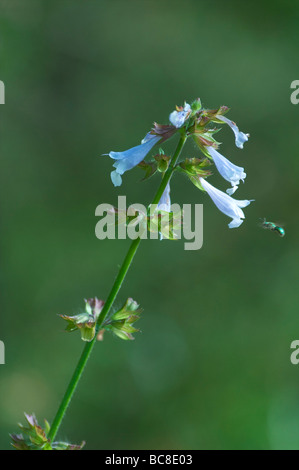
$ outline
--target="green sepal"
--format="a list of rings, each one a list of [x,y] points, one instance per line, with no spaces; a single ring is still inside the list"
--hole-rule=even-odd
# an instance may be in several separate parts
[[[116,329],[111,328],[111,330],[114,334],[116,336],[120,338],[120,339],[127,340],[133,340],[135,339],[131,334],[127,333],[120,329]],[[138,331],[137,329],[136,331]]]
[[[69,443],[61,442],[57,442],[51,443],[48,438],[50,427],[49,423],[45,419],[43,428],[39,425],[37,420],[34,414],[30,415],[25,413],[26,425],[18,424],[23,434],[11,434],[12,444],[13,447],[18,450],[78,450],[82,449],[86,442],[82,442],[81,445],[74,445]]]
[[[219,108],[215,109],[206,109],[203,113],[204,116],[208,117],[209,120],[214,122],[218,122],[216,115],[222,115],[226,114],[229,110],[230,109],[226,106],[220,106]],[[219,121],[219,123],[223,123],[223,121]]]
[[[216,123],[223,124],[224,124],[222,120],[217,119],[216,115],[225,115],[229,110],[230,109],[226,106],[221,106],[219,109],[215,110],[210,110],[209,115],[211,121]]]
[[[110,316],[108,320],[105,321],[103,328],[113,333],[122,339],[127,340],[133,340],[134,338],[131,334],[140,331],[132,326],[140,318],[140,314],[143,310],[139,308],[139,304],[131,298],[128,298],[122,308],[115,313]]]
[[[170,160],[171,157],[167,156],[160,152],[159,154],[154,156],[155,159],[157,163],[157,170],[162,173],[164,173],[168,168]]]
[[[212,173],[204,168],[211,166],[211,161],[207,158],[200,159],[198,158],[189,158],[179,163],[179,165],[175,168],[179,171],[186,173],[188,176],[191,175],[209,176]]]
[[[96,330],[95,323],[91,324],[93,325],[86,324],[80,328],[81,338],[84,341],[89,342],[93,340],[95,336]]]
[[[65,315],[58,315],[63,319],[67,321],[66,332],[72,332],[78,330],[80,330],[82,340],[88,342],[92,341],[94,339],[96,332],[96,324],[101,311],[104,305],[104,301],[96,298],[92,298],[85,301],[85,307],[86,311],[82,313],[73,316]]]
[[[132,298],[128,298],[122,308],[122,309],[117,312],[113,315],[113,317],[117,317],[119,313],[128,313],[126,314],[133,312],[141,313],[142,311],[143,310],[139,308],[139,304],[133,299]]]
[[[82,441],[82,443],[77,445],[78,444],[73,444],[65,442],[54,442],[53,445],[53,450],[82,450],[86,443],[84,442],[86,441]],[[45,448],[44,450],[46,450]]]
[[[189,178],[192,183],[199,189],[204,192],[205,192],[204,188],[202,186],[198,175],[194,176],[190,175],[188,175]]]
[[[193,140],[202,152],[207,158],[211,158],[206,148],[208,147],[212,147],[216,149],[218,148],[220,144],[213,136],[213,135],[216,131],[214,129],[213,131],[205,132],[200,132],[194,131],[192,135]],[[216,130],[219,131],[220,129]]]
[[[201,110],[202,106],[200,98],[198,98],[191,103],[191,108],[193,113],[196,113]]]
[[[152,177],[157,171],[157,164],[154,162],[145,162],[143,159],[137,166],[146,172],[144,178],[140,181],[144,181]]]

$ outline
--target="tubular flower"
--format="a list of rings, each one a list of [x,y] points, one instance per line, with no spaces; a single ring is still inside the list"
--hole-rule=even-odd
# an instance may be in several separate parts
[[[170,213],[171,212],[171,208],[170,189],[170,184],[168,183],[164,191],[158,204],[157,209],[158,211],[162,211]],[[162,240],[164,238],[162,233],[160,231],[160,240]]]
[[[122,184],[122,180],[121,176],[127,171],[138,165],[146,156],[149,152],[158,142],[162,138],[159,136],[148,133],[143,140],[141,144],[125,151],[121,152],[117,152],[111,151],[109,154],[110,157],[117,161],[112,165],[117,169],[111,173],[111,179],[114,185],[115,186],[119,186]]]
[[[182,127],[185,122],[189,117],[192,111],[191,106],[187,103],[185,103],[184,107],[176,107],[176,110],[171,113],[169,117],[171,124],[178,128]]]
[[[239,129],[235,123],[224,116],[222,115],[218,115],[217,113],[217,119],[224,122],[230,126],[235,135],[235,143],[237,147],[243,149],[243,146],[246,141],[248,141],[249,135],[239,131]]]
[[[241,208],[248,206],[253,200],[235,200],[230,196],[214,187],[203,178],[200,176],[199,180],[203,188],[208,194],[218,209],[226,215],[232,218],[232,221],[228,224],[229,228],[236,228],[240,226],[243,222],[245,216]]]
[[[218,171],[222,177],[226,180],[231,183],[232,187],[226,190],[227,194],[231,195],[236,191],[241,179],[244,183],[244,179],[246,178],[246,173],[244,172],[244,168],[237,166],[232,163],[222,155],[215,149],[213,147],[209,146],[207,150],[209,154],[212,158],[216,166]]]
[[[160,210],[167,212],[170,212],[171,210],[170,188],[170,184],[168,183],[164,191],[158,204],[157,209]]]

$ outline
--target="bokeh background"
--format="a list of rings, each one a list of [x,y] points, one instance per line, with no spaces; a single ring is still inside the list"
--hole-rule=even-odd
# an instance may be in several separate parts
[[[85,297],[106,298],[130,241],[98,241],[94,235],[96,206],[103,202],[116,204],[118,194],[126,195],[128,203],[149,203],[158,185],[158,176],[141,183],[142,170],[136,169],[125,175],[122,188],[114,188],[110,180],[112,161],[100,154],[136,146],[155,121],[166,123],[175,105],[200,97],[205,107],[230,106],[230,116],[251,138],[242,151],[236,148],[229,127],[218,133],[223,154],[246,169],[247,179],[236,196],[256,200],[246,211],[246,221],[238,230],[228,230],[229,219],[218,211],[209,198],[178,174],[172,181],[172,200],[177,203],[204,203],[204,245],[200,251],[184,251],[183,242],[143,241],[115,305],[120,306],[131,295],[145,308],[135,342],[125,342],[106,334],[104,342],[97,345],[58,436],[73,442],[87,441],[86,449],[299,449],[299,367],[290,363],[290,343],[299,337],[298,245],[299,107],[290,103],[290,83],[299,78],[298,59],[299,5],[292,0],[247,2],[232,1],[120,0],[79,1],[73,0],[32,1],[0,0],[1,78],[6,85],[6,104],[1,106],[1,289],[0,338],[6,345],[6,365],[0,366],[0,449],[10,449],[8,432],[15,432],[24,412],[35,412],[39,420],[52,420],[83,347],[78,334],[67,334],[58,314],[82,312]],[[285,239],[257,227],[260,216],[285,224]],[[226,184],[216,173],[210,182],[223,190]],[[194,146],[187,144],[184,156],[199,156]],[[171,153],[176,145],[175,138],[164,148]]]

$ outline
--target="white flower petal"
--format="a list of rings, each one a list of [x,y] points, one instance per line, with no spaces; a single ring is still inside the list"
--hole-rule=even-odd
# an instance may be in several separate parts
[[[246,173],[244,172],[244,168],[235,165],[217,151],[217,150],[210,146],[211,147],[207,147],[207,151],[212,158],[219,172],[224,179],[231,183],[233,189],[227,189],[227,193],[231,195],[236,191],[241,179],[244,183],[244,179],[246,178]]]
[[[235,135],[235,143],[237,147],[243,149],[243,146],[246,141],[248,141],[249,135],[239,131],[239,129],[235,123],[224,116],[220,115],[215,116],[220,120],[224,122],[230,126],[233,131]]]
[[[182,127],[185,122],[189,117],[191,112],[191,106],[187,103],[186,102],[182,111],[174,111],[170,114],[169,119],[172,125],[173,125],[177,128],[178,128]]]
[[[121,186],[122,182],[122,178],[120,174],[119,174],[116,170],[111,172],[111,178],[112,182],[116,188],[116,186]]]
[[[229,228],[238,228],[243,222],[243,220],[235,218],[235,219],[232,220],[228,225]]]
[[[232,220],[229,225],[229,228],[234,228],[239,227],[242,223],[245,216],[241,208],[248,206],[253,200],[236,200],[231,197],[227,194],[221,191],[214,187],[203,178],[201,176],[199,179],[201,184],[203,188],[208,194],[211,198],[218,209],[226,215],[232,218]]]
[[[168,183],[164,191],[158,204],[157,209],[160,210],[167,212],[170,212],[171,210],[170,188],[170,184]]]
[[[236,186],[233,186],[233,187],[226,190],[226,193],[231,196],[231,195],[235,193],[238,188],[237,184]]]
[[[168,183],[164,191],[158,204],[157,209],[158,210],[164,211],[169,213],[171,212],[171,208],[170,189],[170,184]],[[164,238],[161,232],[160,233],[160,240],[162,240]]]

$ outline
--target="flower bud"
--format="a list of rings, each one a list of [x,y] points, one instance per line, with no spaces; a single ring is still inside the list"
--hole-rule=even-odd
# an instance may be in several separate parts
[[[196,100],[192,102],[191,107],[193,113],[199,112],[202,107],[201,101],[200,98],[197,98]]]
[[[163,173],[167,170],[169,165],[170,157],[165,155],[162,153],[159,154],[154,156],[155,159],[157,163],[157,170],[162,173]]]

